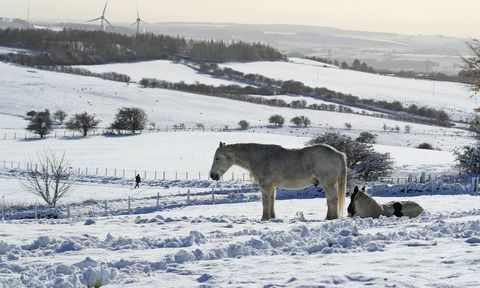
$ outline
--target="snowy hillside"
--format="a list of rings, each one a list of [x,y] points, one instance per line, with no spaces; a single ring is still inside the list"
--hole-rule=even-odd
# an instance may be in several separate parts
[[[457,83],[399,78],[330,67],[324,67],[323,63],[294,58],[289,62],[267,62],[233,63],[222,65],[244,73],[255,73],[276,79],[287,80],[294,79],[312,87],[324,87],[335,91],[354,95],[362,98],[393,101],[399,101],[405,104],[425,105],[436,108],[443,108],[448,113],[457,118],[464,118],[471,115],[474,107],[480,106],[480,101],[478,97],[471,97],[471,93],[465,85]]]
[[[274,107],[170,90],[140,88],[136,82],[128,84],[75,75],[51,72],[0,63],[0,287],[149,287],[361,287],[478,287],[480,283],[473,275],[480,267],[477,252],[480,242],[480,205],[470,180],[448,178],[456,176],[452,149],[476,141],[467,130],[415,124],[356,114]],[[426,209],[418,218],[343,219],[325,221],[326,203],[323,189],[313,186],[298,191],[278,189],[275,220],[260,222],[262,201],[258,185],[249,181],[248,171],[233,166],[218,183],[207,178],[218,142],[278,144],[288,148],[301,148],[314,136],[333,128],[354,137],[367,130],[377,135],[376,151],[390,153],[394,162],[391,182],[352,183],[366,186],[379,202],[406,200],[415,201]],[[25,161],[46,150],[65,152],[70,162],[68,168],[79,176],[71,191],[55,209],[45,207],[41,198],[28,192],[21,184],[25,177]],[[49,138],[41,140],[26,137],[26,111],[60,108],[70,114],[87,111],[102,121],[96,135],[80,138],[58,126]],[[230,83],[200,74],[185,66],[165,61],[86,67],[96,72],[113,71],[130,75],[135,79],[150,77],[171,81],[199,82],[217,85]],[[156,127],[133,136],[114,136],[98,135],[112,120],[117,109],[125,106],[143,108]],[[274,73],[304,81],[307,69],[318,69],[307,60],[300,63],[272,63],[262,72],[263,63],[231,64],[257,73]],[[413,79],[401,83],[385,81],[374,85],[391,92],[390,97],[413,91],[419,91],[422,101],[426,100],[427,91]],[[289,126],[290,119],[305,114],[313,123],[307,128]],[[267,119],[274,114],[284,115],[287,123],[282,129],[270,126]],[[426,183],[405,183],[407,173],[417,178],[424,171],[433,181]],[[374,83],[359,80],[351,86],[371,93]],[[320,104],[318,100],[288,95],[274,96],[287,101],[300,100]],[[351,72],[329,67],[319,71],[341,73],[334,77],[342,77]],[[441,151],[412,148],[423,142],[428,142]],[[244,119],[251,123],[249,130],[237,130],[238,122]],[[459,94],[455,83],[454,94],[440,88],[446,100]],[[135,174],[142,174],[140,188],[133,189]],[[187,124],[187,131],[175,131],[173,124]],[[205,129],[191,130],[198,123],[204,124]],[[412,128],[409,133],[404,132],[406,124]]]
[[[439,135],[458,135],[469,136],[464,130],[444,128],[371,117],[354,114],[347,114],[325,111],[303,110],[288,108],[280,108],[200,95],[160,89],[146,89],[140,88],[135,84],[128,84],[103,80],[95,78],[38,70],[0,63],[0,73],[4,81],[0,82],[0,87],[3,92],[0,98],[0,114],[16,116],[22,119],[27,111],[34,110],[42,110],[47,108],[53,111],[61,109],[70,114],[86,111],[96,114],[98,118],[102,120],[101,127],[109,126],[118,108],[136,106],[145,110],[149,118],[149,122],[155,122],[160,128],[170,125],[183,123],[190,126],[201,123],[208,127],[222,128],[226,125],[236,129],[238,121],[244,119],[251,123],[251,127],[267,126],[269,117],[273,114],[281,114],[288,120],[299,115],[304,115],[310,118],[313,126],[326,128],[344,128],[344,122],[351,122],[354,130],[364,130],[381,131],[384,124],[390,127],[410,125],[415,133],[423,133]],[[448,137],[447,142],[463,140],[457,137]],[[280,129],[281,133],[290,133],[291,128],[286,131]],[[20,120],[14,121],[13,125],[18,125]],[[14,128],[23,128],[25,125]],[[437,141],[443,141],[441,137]]]

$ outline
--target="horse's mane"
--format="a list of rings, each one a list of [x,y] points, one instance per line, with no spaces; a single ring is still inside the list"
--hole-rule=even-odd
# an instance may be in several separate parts
[[[362,201],[362,207],[367,208],[367,211],[378,211],[379,215],[378,216],[383,213],[383,209],[382,206],[377,203],[374,199],[364,192],[360,190],[356,198],[356,205],[357,205],[359,201]]]

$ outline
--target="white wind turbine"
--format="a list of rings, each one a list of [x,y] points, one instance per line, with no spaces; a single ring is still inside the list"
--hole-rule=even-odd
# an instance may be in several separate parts
[[[109,22],[105,16],[106,9],[108,4],[108,0],[105,4],[102,15],[100,17],[87,21],[88,22],[92,22],[96,21],[101,20],[101,25],[102,31],[105,31],[105,26],[104,22],[105,22],[112,27],[114,26]]]
[[[137,26],[136,31],[137,36],[140,32],[140,23],[150,24],[148,23],[147,22],[142,20],[139,15],[138,6],[137,7],[137,18],[135,22],[131,24],[133,25],[131,26],[135,25]]]

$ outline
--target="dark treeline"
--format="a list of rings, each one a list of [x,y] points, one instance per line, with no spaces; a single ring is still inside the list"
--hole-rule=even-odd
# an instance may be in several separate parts
[[[70,65],[80,65],[103,64],[117,62],[127,62],[162,59],[168,59],[172,60],[184,58],[197,62],[254,61],[264,60],[269,61],[281,60],[282,56],[280,52],[266,45],[255,43],[237,42],[185,40],[184,38],[150,34],[141,34],[137,36],[131,36],[100,31],[64,30],[59,32],[48,30],[18,29],[0,29],[0,45],[17,48],[32,50],[32,53],[2,55],[0,60],[7,61],[29,66]]]
[[[299,100],[295,100],[289,103],[281,99],[274,98],[270,99],[266,97],[254,96],[249,94],[257,95],[272,96],[285,93],[278,93],[282,89],[278,90],[268,87],[255,87],[249,86],[245,87],[237,85],[215,86],[198,83],[193,84],[189,84],[182,82],[174,83],[156,79],[144,78],[139,83],[145,88],[157,88],[173,90],[217,97],[270,106],[327,111],[356,114],[351,108],[342,105],[328,104],[323,103],[307,105],[306,101]],[[444,122],[437,119],[423,117],[419,118],[406,113],[400,114],[395,114],[367,113],[363,110],[362,115],[367,115],[380,118],[385,118],[426,124],[446,126],[450,125],[448,121]],[[325,88],[315,88],[316,91],[324,91]],[[421,109],[431,109],[422,106]]]
[[[288,103],[282,99],[257,96],[253,96],[249,94],[258,95],[271,96],[276,95],[271,88],[256,87],[250,86],[229,85],[215,86],[198,83],[192,84],[181,82],[174,83],[157,79],[143,78],[139,84],[146,88],[157,88],[166,89],[198,94],[218,97],[258,104],[280,107],[285,107],[301,109],[305,109],[329,111],[345,113],[354,113],[352,109],[341,105],[329,104],[310,104],[309,106],[305,100],[295,100]]]
[[[395,71],[384,69],[375,69],[364,62],[362,63],[360,60],[356,59],[350,65],[344,61],[340,63],[337,59],[331,60],[326,58],[318,57],[306,57],[306,59],[337,66],[343,69],[346,69],[364,72],[385,75],[389,75],[397,77],[408,78],[442,81],[457,82],[468,84],[473,83],[473,77],[468,71],[464,70],[459,71],[456,75],[448,75],[444,73],[440,72],[435,72],[421,73],[409,70],[405,70]]]
[[[395,112],[401,112],[400,116],[405,119],[411,118],[415,116],[419,116],[423,118],[429,118],[434,121],[426,119],[419,119],[415,120],[425,123],[432,123],[444,126],[449,126],[450,118],[446,112],[425,106],[419,107],[414,104],[405,107],[402,103],[398,101],[388,102],[383,100],[363,99],[352,95],[334,91],[326,88],[313,88],[305,85],[301,82],[292,80],[286,81],[272,79],[258,74],[247,74],[228,68],[221,68],[215,64],[202,64],[199,69],[203,72],[211,75],[229,80],[232,80],[269,89],[273,93],[269,95],[292,94],[303,95],[326,101],[349,106],[355,106],[359,108],[388,113]]]

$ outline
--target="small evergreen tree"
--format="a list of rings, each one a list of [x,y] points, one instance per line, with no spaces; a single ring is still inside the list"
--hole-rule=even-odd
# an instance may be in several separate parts
[[[77,131],[82,132],[83,136],[87,136],[88,132],[96,128],[97,126],[100,122],[100,120],[95,119],[95,115],[90,115],[86,112],[82,112],[84,113],[73,115],[66,123],[66,128],[73,131]]]
[[[26,130],[31,131],[36,134],[40,136],[40,138],[44,138],[47,135],[52,132],[52,121],[49,110],[47,109],[44,111],[36,112],[34,116],[31,118],[30,122],[27,127]]]
[[[347,122],[345,123],[344,124],[344,125],[347,130],[351,130],[352,128],[352,127],[351,123]]]

